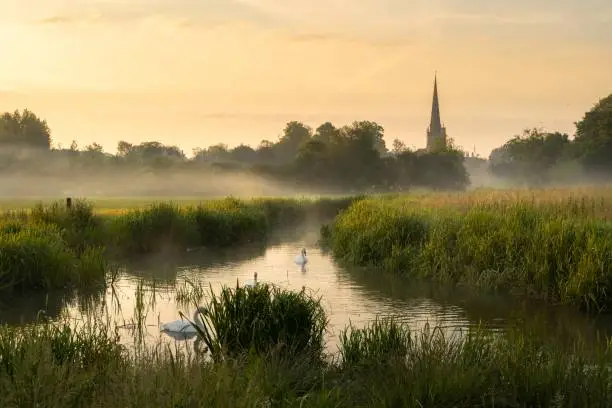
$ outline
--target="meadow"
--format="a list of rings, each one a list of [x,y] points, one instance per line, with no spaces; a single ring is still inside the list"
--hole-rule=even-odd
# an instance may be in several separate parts
[[[368,198],[354,204],[321,230],[324,238],[336,257],[354,264],[375,267],[417,279],[429,279],[467,285],[488,290],[502,290],[541,297],[551,301],[571,304],[595,312],[609,311],[612,305],[612,190],[608,189],[477,191],[461,194],[431,194],[419,196],[392,196]]]
[[[0,405],[5,406],[86,407],[102,406],[143,407],[330,407],[377,407],[394,406],[417,407],[510,407],[523,406],[566,407],[575,406],[606,407],[612,397],[612,345],[602,342],[595,350],[575,343],[571,353],[543,344],[524,334],[510,331],[500,335],[476,329],[459,338],[446,338],[437,327],[413,334],[399,322],[389,319],[380,319],[363,328],[348,327],[341,333],[338,353],[332,357],[323,353],[322,341],[327,321],[320,299],[305,292],[291,292],[266,285],[250,289],[225,287],[220,294],[208,296],[200,316],[207,323],[200,332],[205,344],[190,354],[179,354],[160,346],[129,351],[120,344],[113,328],[93,318],[75,327],[72,323],[59,321],[55,323],[45,320],[25,328],[0,326]]]

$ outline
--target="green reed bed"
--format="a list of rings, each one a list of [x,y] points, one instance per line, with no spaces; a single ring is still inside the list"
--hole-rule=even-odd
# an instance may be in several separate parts
[[[171,203],[155,203],[150,206],[112,215],[96,214],[93,208],[87,201],[74,200],[70,210],[60,201],[45,205],[39,204],[29,211],[7,212],[0,220],[0,290],[46,289],[77,284],[87,285],[104,280],[105,271],[109,268],[108,259],[124,259],[136,255],[149,254],[167,250],[182,251],[189,248],[205,247],[210,248],[224,248],[251,242],[264,242],[275,229],[288,227],[320,217],[331,218],[357,198],[321,199],[317,200],[267,199],[241,200],[230,198],[202,201],[199,205],[184,207]]]
[[[323,348],[323,341],[327,320],[320,299],[316,299],[306,294],[305,290],[298,292],[287,291],[267,284],[260,284],[253,288],[244,288],[237,285],[234,289],[225,286],[217,296],[210,287],[209,299],[206,306],[200,309],[199,316],[202,325],[198,333],[214,357],[234,356],[252,351],[259,354],[274,349],[282,348],[289,353],[305,353],[311,355],[320,355]]]
[[[107,264],[101,249],[94,247],[88,247],[79,249],[70,245],[61,229],[55,225],[32,222],[23,223],[10,220],[6,220],[0,224],[0,290],[4,293],[9,292],[26,291],[32,289],[48,289],[88,285],[95,282],[99,283],[104,281]]]
[[[495,203],[481,203],[460,211],[452,207],[424,208],[398,199],[386,200],[371,199],[356,203],[323,229],[323,234],[335,254],[346,261],[360,265],[372,265],[414,277],[433,278],[437,280],[464,283],[490,288],[516,290],[598,311],[609,310],[612,305],[612,223],[591,215],[576,215],[571,206],[535,205],[523,202],[505,204]]]
[[[157,203],[145,209],[136,209],[109,219],[110,229],[116,240],[116,245],[131,254],[156,252],[168,247],[184,248],[201,246],[219,248],[242,244],[256,240],[262,240],[267,237],[269,230],[269,222],[263,206],[249,203],[240,200],[228,198],[228,199],[204,202],[197,206],[183,207],[170,203]]]
[[[203,201],[199,205],[183,207],[173,203],[156,203],[146,208],[133,210],[114,216],[106,216],[108,227],[107,234],[109,242],[124,254],[142,254],[151,253],[170,248],[208,247],[213,248],[223,248],[266,239],[273,230],[285,227],[291,227],[315,217],[330,218],[359,198],[321,199],[317,200],[269,199],[240,200],[231,197],[222,199]]]
[[[263,286],[254,289],[224,290],[218,297],[209,299],[204,308],[219,316],[210,329],[223,337],[226,351],[231,343],[234,353],[223,353],[223,358],[212,359],[204,353],[180,353],[161,345],[130,353],[120,344],[115,330],[103,324],[88,321],[71,329],[68,322],[42,321],[39,325],[17,328],[0,326],[0,406],[90,407],[99,406],[144,407],[248,407],[271,406],[320,407],[377,407],[394,406],[417,407],[511,407],[520,406],[569,407],[573,406],[606,407],[612,397],[612,347],[602,343],[587,355],[578,343],[571,354],[530,339],[517,332],[496,335],[475,329],[457,339],[446,338],[439,328],[414,334],[405,326],[392,320],[378,320],[361,329],[349,327],[341,334],[338,356],[325,359],[320,343],[325,320],[319,300],[303,292],[297,293]],[[302,347],[280,347],[289,344]]]

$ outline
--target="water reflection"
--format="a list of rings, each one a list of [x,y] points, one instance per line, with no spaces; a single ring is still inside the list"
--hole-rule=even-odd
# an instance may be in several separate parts
[[[223,285],[243,284],[257,272],[259,282],[268,282],[297,291],[304,287],[321,297],[330,321],[330,327],[326,338],[329,351],[335,351],[339,332],[350,323],[359,327],[379,315],[393,316],[405,322],[414,330],[420,330],[427,324],[445,327],[449,332],[483,323],[491,329],[502,329],[509,324],[519,324],[545,336],[571,341],[577,338],[592,342],[599,332],[606,335],[612,334],[612,318],[590,318],[574,310],[506,296],[477,294],[470,290],[415,282],[372,271],[344,268],[314,245],[315,240],[308,239],[264,248],[259,244],[222,252],[200,250],[187,252],[179,257],[157,255],[126,266],[121,272],[114,286],[97,293],[65,299],[58,295],[40,298],[28,297],[12,303],[0,316],[3,322],[22,324],[32,320],[38,310],[45,307],[54,316],[64,313],[77,320],[92,313],[120,326],[121,339],[127,345],[160,342],[198,348],[193,340],[183,335],[171,336],[160,332],[160,324],[181,318],[179,311],[190,317],[197,305],[180,302],[180,291],[187,281],[217,290]],[[308,264],[300,265],[294,261],[304,246],[308,252]]]
[[[461,321],[467,326],[475,326],[482,322],[489,329],[502,329],[509,326],[520,327],[531,334],[549,338],[568,343],[578,340],[589,342],[595,342],[598,336],[612,336],[612,316],[606,315],[590,317],[572,307],[551,304],[547,302],[507,295],[488,293],[468,288],[412,281],[398,276],[386,274],[383,275],[359,268],[338,268],[338,274],[368,289],[365,294],[375,299],[382,297],[395,300],[401,310],[411,310],[418,313],[419,309],[424,309],[429,313],[436,311],[440,322],[455,325]]]
[[[41,312],[51,319],[58,319],[68,304],[70,305],[81,314],[87,314],[105,299],[105,291],[103,286],[85,290],[55,290],[47,293],[35,292],[31,292],[21,295],[15,295],[4,297],[0,300],[0,323],[15,325],[24,325],[33,323],[37,321]]]
[[[219,267],[227,267],[240,264],[265,255],[266,247],[263,243],[254,243],[241,246],[239,250],[234,249],[214,250],[203,248],[190,248],[182,254],[158,254],[145,257],[135,260],[125,265],[124,272],[132,276],[140,277],[155,282],[159,285],[173,287],[178,278],[192,276],[196,270],[210,270]]]

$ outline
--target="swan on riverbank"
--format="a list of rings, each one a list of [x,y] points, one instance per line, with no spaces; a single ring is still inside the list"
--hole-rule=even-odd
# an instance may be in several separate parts
[[[195,326],[187,320],[183,319],[179,319],[177,320],[165,323],[160,326],[160,331],[168,334],[173,337],[177,334],[184,336],[194,335],[197,334],[197,330]],[[203,329],[204,325],[200,317],[201,313],[205,313],[205,308],[201,306],[195,310],[192,321],[198,326]]]
[[[254,279],[252,280],[247,280],[244,285],[244,287],[249,288],[255,287],[256,286],[258,282],[257,281],[257,272],[255,272],[254,275]]]
[[[308,261],[308,259],[306,255],[306,249],[304,248],[302,248],[301,253],[295,257],[295,263],[299,265],[305,265]]]

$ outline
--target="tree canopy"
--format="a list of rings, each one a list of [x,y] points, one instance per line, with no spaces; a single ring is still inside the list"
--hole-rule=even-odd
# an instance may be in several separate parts
[[[489,158],[490,169],[493,174],[516,182],[532,185],[543,185],[551,183],[562,183],[578,181],[596,181],[610,178],[612,174],[612,94],[602,99],[586,112],[581,120],[575,123],[576,131],[573,138],[566,134],[554,131],[550,132],[539,129],[527,129],[519,136],[514,137],[498,148],[493,150]]]
[[[597,175],[608,175],[612,174],[612,93],[608,96],[600,100],[592,109],[585,113],[584,117],[580,121],[576,123],[576,134],[575,138],[576,150],[582,164],[587,172]]]
[[[74,169],[83,166],[109,170],[115,168],[145,169],[162,172],[177,169],[196,171],[207,169],[217,171],[245,171],[272,177],[285,182],[313,187],[324,187],[359,190],[391,190],[411,188],[417,186],[439,189],[464,189],[471,183],[465,164],[475,162],[452,143],[452,139],[428,151],[409,149],[400,139],[393,139],[390,151],[385,142],[385,128],[378,122],[363,120],[340,126],[327,121],[314,128],[300,121],[288,121],[276,141],[264,139],[255,147],[242,144],[232,148],[223,143],[193,150],[193,157],[188,158],[178,146],[166,145],[158,141],[147,141],[137,144],[120,140],[115,155],[104,152],[102,146],[95,142],[81,148],[75,140],[68,149],[51,148],[51,132],[47,122],[28,109],[0,114],[0,147],[3,153],[0,171],[15,168],[31,171],[44,171],[38,159],[17,158],[12,152],[18,149],[47,153],[46,162],[58,161],[69,164],[58,168]],[[478,165],[490,174],[517,184],[538,185],[607,179],[612,176],[612,94],[595,103],[576,124],[575,135],[535,128],[525,130],[491,152],[488,161]]]
[[[44,147],[51,157],[72,163],[66,168],[73,169],[82,166],[90,169],[97,166],[101,169],[124,168],[138,168],[161,172],[176,169],[195,171],[206,168],[217,171],[249,171],[276,178],[289,183],[312,187],[361,190],[389,190],[419,186],[439,188],[462,189],[469,185],[469,178],[463,164],[464,155],[453,147],[435,152],[411,152],[402,144],[394,143],[394,149],[391,153],[386,146],[383,126],[373,121],[356,121],[343,126],[336,126],[330,122],[326,122],[315,128],[298,121],[287,122],[277,141],[264,140],[255,148],[244,144],[231,148],[222,143],[203,148],[193,149],[193,158],[188,158],[179,147],[151,141],[134,144],[123,140],[118,142],[116,155],[105,153],[101,145],[95,142],[80,149],[77,142],[73,141],[69,149],[56,148],[50,149],[49,128],[45,122],[27,110],[22,113],[7,113],[2,116],[0,139],[6,143],[20,141],[23,145]]]
[[[0,144],[4,146],[26,147],[40,149],[49,150],[51,146],[51,133],[46,121],[41,119],[26,108],[21,113],[17,110],[12,113],[6,112],[0,116]]]

